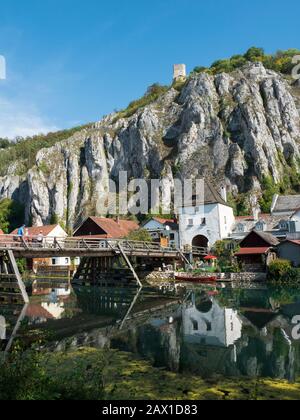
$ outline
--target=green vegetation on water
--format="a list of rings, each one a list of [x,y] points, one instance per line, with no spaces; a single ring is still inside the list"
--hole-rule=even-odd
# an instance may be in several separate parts
[[[217,375],[206,380],[190,374],[179,374],[151,367],[150,363],[131,354],[107,349],[100,350],[85,348],[63,353],[37,353],[29,351],[21,356],[15,354],[1,367],[0,386],[0,400],[7,400],[145,400],[277,400],[298,400],[300,393],[300,380],[293,384],[287,382],[268,379],[244,378],[225,378]]]

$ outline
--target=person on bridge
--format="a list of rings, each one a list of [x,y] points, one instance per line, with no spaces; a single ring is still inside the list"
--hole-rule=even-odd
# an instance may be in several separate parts
[[[26,227],[24,224],[23,226],[19,228],[17,234],[19,238],[23,238],[25,234],[25,227]]]
[[[44,232],[40,231],[38,236],[37,237],[37,242],[39,247],[43,247],[44,238],[43,233]]]

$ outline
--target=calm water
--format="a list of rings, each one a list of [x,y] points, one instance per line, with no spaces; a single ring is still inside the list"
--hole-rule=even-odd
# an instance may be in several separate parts
[[[0,306],[0,341],[2,349],[12,344],[12,340],[20,339],[28,345],[42,339],[46,346],[57,351],[64,351],[84,345],[101,348],[105,346],[131,352],[148,359],[155,367],[164,367],[177,372],[189,372],[205,377],[217,374],[233,376],[266,377],[293,380],[300,377],[300,342],[292,338],[292,318],[296,315],[300,315],[300,288],[268,288],[263,286],[258,289],[211,288],[206,286],[175,290],[131,289],[72,288],[66,283],[59,281],[55,283],[44,283],[38,288],[33,289],[30,305],[24,307],[7,305]]]

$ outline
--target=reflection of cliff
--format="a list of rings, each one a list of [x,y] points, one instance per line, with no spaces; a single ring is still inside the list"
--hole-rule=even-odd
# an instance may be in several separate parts
[[[153,365],[157,367],[166,367],[173,371],[178,371],[180,367],[180,359],[182,326],[181,317],[179,317],[175,308],[165,309],[159,316],[153,314],[153,318],[150,318],[147,323],[130,328],[125,334],[121,334],[112,339],[112,346],[122,350],[134,352],[150,360]]]

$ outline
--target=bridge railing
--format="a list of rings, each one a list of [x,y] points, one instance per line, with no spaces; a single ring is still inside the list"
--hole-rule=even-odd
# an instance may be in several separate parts
[[[101,249],[106,250],[112,250],[116,251],[120,244],[124,250],[128,252],[133,251],[139,251],[152,252],[156,251],[163,252],[169,251],[176,252],[176,249],[169,247],[162,247],[159,243],[153,242],[133,241],[129,241],[122,239],[83,238],[79,237],[69,237],[63,238],[35,236],[28,236],[20,237],[16,235],[0,235],[0,249],[14,249],[35,250],[39,250],[43,249],[48,250],[56,250],[60,251],[73,250],[88,250],[92,251]]]
[[[112,250],[117,251],[120,244],[126,252],[140,251],[149,252],[174,252],[179,251],[173,247],[162,247],[159,242],[129,241],[124,239],[89,238],[90,237],[68,237],[64,238],[35,236],[28,236],[20,237],[16,235],[0,235],[0,249],[12,249],[37,250],[39,249],[64,251],[71,250],[88,250],[92,251],[101,249],[106,250]],[[185,247],[182,253],[192,253],[195,255],[207,255],[209,249],[202,247]]]

